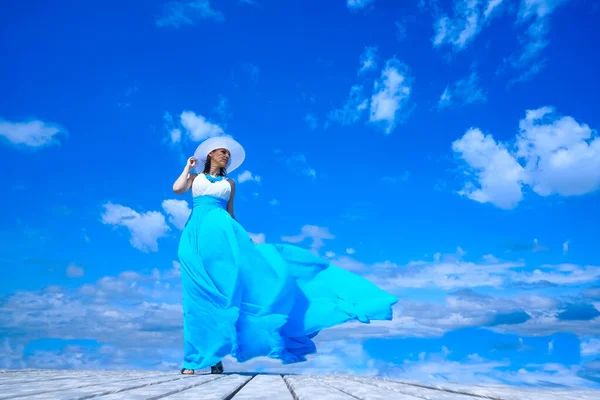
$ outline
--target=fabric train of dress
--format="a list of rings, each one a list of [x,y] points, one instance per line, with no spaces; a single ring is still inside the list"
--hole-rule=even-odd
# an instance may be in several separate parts
[[[305,356],[317,351],[312,339],[322,330],[349,321],[356,320],[366,323],[372,320],[392,320],[392,307],[399,300],[362,277],[330,264],[309,251],[293,245],[283,244],[255,244],[241,225],[226,212],[227,198],[201,194],[193,197],[193,210],[182,233],[178,251],[183,291],[184,333],[184,368],[201,369],[213,365],[229,354],[241,362],[260,356],[280,359],[284,364],[305,361]]]

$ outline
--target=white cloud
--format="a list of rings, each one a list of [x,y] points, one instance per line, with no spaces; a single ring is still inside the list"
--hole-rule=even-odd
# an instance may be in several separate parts
[[[330,120],[337,122],[342,125],[348,125],[356,123],[364,112],[368,107],[368,100],[363,93],[363,86],[358,84],[351,87],[349,96],[343,108],[334,110],[330,112],[329,117]]]
[[[563,252],[563,254],[567,254],[569,250],[569,241],[565,241],[562,246]]]
[[[223,130],[220,126],[209,121],[206,118],[191,111],[183,111],[180,116],[182,125],[192,140],[197,142],[202,141],[208,138],[221,135],[225,132]]]
[[[158,239],[167,236],[167,233],[170,229],[166,223],[164,215],[156,211],[150,211],[143,213],[139,213],[132,209],[118,204],[108,203],[104,205],[104,212],[102,215],[102,223],[109,225],[126,227],[130,234],[130,242],[133,247],[144,252],[154,252],[158,251]]]
[[[543,69],[547,60],[542,57],[543,50],[548,46],[549,42],[547,38],[549,30],[549,20],[552,13],[560,6],[569,2],[571,0],[522,0],[519,9],[517,21],[517,25],[522,26],[527,26],[525,33],[519,38],[520,46],[519,50],[513,53],[507,61],[513,69],[519,72],[519,76],[511,81],[511,83],[526,81],[532,78]]]
[[[221,95],[219,97],[219,101],[218,105],[214,108],[214,112],[219,115],[222,119],[228,118],[231,114],[228,110],[229,106],[228,107],[229,102],[228,99]]]
[[[557,8],[569,2],[571,0],[521,0],[516,21],[516,26],[525,30],[518,38],[518,49],[511,56],[507,58],[501,70],[510,67],[518,73],[517,77],[510,80],[509,84],[529,80],[541,71],[545,66],[547,59],[543,56],[543,52],[548,45],[549,21],[552,14]],[[437,16],[434,26],[435,34],[432,40],[434,48],[449,45],[455,51],[460,51],[466,48],[489,23],[496,17],[501,15],[502,11],[512,7],[507,0],[454,0],[454,16],[450,17],[444,13],[438,13],[439,8],[436,3],[435,8]]]
[[[477,128],[470,128],[462,138],[452,143],[453,151],[464,160],[467,166],[466,174],[473,177],[459,193],[481,203],[489,202],[499,207],[509,209],[515,207],[522,199],[522,187],[527,184],[537,195],[546,196],[556,194],[564,196],[582,195],[596,191],[600,186],[600,140],[589,126],[579,123],[571,117],[558,117],[552,107],[543,107],[536,110],[527,110],[525,118],[521,120],[519,134],[515,137],[512,151],[506,146],[495,141],[491,135],[485,135]]]
[[[32,120],[24,122],[12,122],[0,118],[0,136],[3,137],[11,143],[18,146],[24,146],[32,148],[40,148],[59,144],[58,136],[66,134],[65,128],[57,124],[44,122],[40,120]]]
[[[363,84],[356,84],[351,87],[349,96],[342,108],[332,110],[329,114],[325,127],[328,127],[331,120],[342,125],[349,125],[357,123],[365,112],[369,109],[369,121],[375,125],[381,126],[386,134],[390,134],[401,120],[411,112],[407,108],[411,92],[413,78],[409,73],[408,67],[394,57],[387,61],[378,79],[374,82],[371,98],[365,97]],[[367,71],[377,68],[378,51],[376,47],[366,47],[360,58],[361,66],[358,71],[358,75],[362,75]]]
[[[382,71],[380,79],[374,83],[374,92],[371,98],[369,121],[378,124],[382,125],[386,134],[390,134],[394,129],[398,122],[407,111],[403,109],[407,106],[411,93],[412,79],[409,75],[407,66],[396,59],[392,58],[387,61],[385,67]]]
[[[581,356],[591,356],[600,355],[600,338],[588,338],[581,341],[580,346]]]
[[[182,137],[181,130],[179,129],[175,128],[170,131],[170,138],[173,144],[174,143],[179,143],[181,140],[181,135]]]
[[[72,278],[82,277],[84,274],[84,269],[74,264],[70,264],[67,266],[66,273],[67,277]]]
[[[592,382],[578,375],[580,366],[569,366],[549,363],[545,364],[525,364],[520,368],[511,368],[514,364],[507,360],[487,360],[477,354],[469,355],[469,361],[453,361],[446,359],[442,352],[423,353],[424,360],[402,360],[402,369],[389,364],[388,369],[380,369],[379,373],[390,377],[377,382],[377,386],[406,396],[422,394],[423,390],[419,385],[431,385],[442,393],[454,393],[447,397],[481,398],[558,399],[573,396],[580,396],[586,398],[595,394],[583,388],[593,386]],[[359,376],[351,376],[345,378],[356,382],[373,384],[372,380]],[[417,387],[410,385],[401,385],[388,380],[390,378],[396,381],[416,383]],[[566,388],[548,388],[551,384],[568,386]],[[512,385],[519,385],[518,393]],[[543,387],[526,387],[526,385],[545,386]],[[437,398],[437,395],[432,395],[431,399]],[[579,390],[583,391],[575,394]]]
[[[374,0],[347,0],[347,7],[353,11],[364,8],[370,4],[374,2]]]
[[[450,18],[448,15],[444,14],[438,17],[434,26],[436,33],[433,39],[434,48],[447,44],[452,46],[455,51],[463,50],[481,31],[484,25],[493,17],[497,15],[498,7],[502,4],[503,0],[454,0],[454,18]]]
[[[311,225],[304,225],[301,230],[301,232],[299,235],[291,236],[283,236],[281,239],[282,241],[290,243],[299,243],[309,239],[311,240],[311,250],[317,254],[320,248],[324,246],[324,240],[328,240],[336,238],[331,234],[327,228]]]
[[[521,272],[512,276],[512,280],[527,283],[533,283],[546,282],[559,285],[580,284],[593,282],[600,279],[600,267],[594,266],[588,266],[582,267],[572,264],[560,264],[556,265],[543,265],[532,272]]]
[[[218,22],[222,22],[225,18],[221,12],[215,10],[211,7],[210,0],[173,0],[165,4],[163,14],[156,22],[157,27],[172,27],[177,28],[186,25],[194,25],[198,19],[211,19]]]
[[[239,183],[243,183],[249,181],[257,182],[257,183],[261,182],[261,177],[257,175],[253,175],[250,171],[247,170],[239,174],[237,179]]]
[[[312,130],[316,129],[317,125],[317,117],[314,115],[309,113],[305,115],[305,120],[307,123],[310,129]]]
[[[520,132],[516,139],[517,156],[525,161],[525,165],[532,188],[538,195],[547,196],[553,194],[557,194],[565,196],[586,194],[597,190],[600,186],[600,139],[588,125],[578,122],[570,116],[558,116],[552,107],[543,107],[536,110],[527,110],[525,118],[521,120],[519,126]]]
[[[487,99],[483,90],[480,86],[478,73],[472,72],[469,76],[460,80],[449,86],[447,86],[442,94],[438,103],[438,109],[446,108],[452,105],[464,105],[478,103],[484,103]]]
[[[169,222],[175,226],[178,230],[183,230],[191,213],[191,210],[188,203],[184,200],[169,199],[162,201],[162,207],[165,212],[168,216]]]
[[[347,248],[346,251],[347,254],[351,255],[355,253],[355,249],[351,248]]]
[[[402,40],[406,39],[407,34],[406,32],[407,30],[405,21],[399,22],[401,21],[395,21],[396,29],[396,38],[400,41],[404,41]]]
[[[262,244],[266,242],[266,238],[264,233],[249,233],[249,235],[254,242],[258,244]]]
[[[331,258],[335,257],[335,252],[331,251],[327,251],[325,254],[325,255],[327,258]]]
[[[275,206],[279,204],[279,201],[276,199],[273,199],[269,200],[268,204],[272,206]]]
[[[469,165],[469,169],[465,172],[471,175],[476,184],[471,181],[467,182],[459,194],[481,203],[489,202],[501,208],[507,209],[514,208],[523,198],[521,187],[525,178],[525,172],[523,168],[515,159],[504,145],[495,141],[491,135],[484,135],[478,128],[470,128],[462,138],[452,143],[452,150]]]
[[[359,75],[371,70],[376,69],[377,67],[378,51],[377,47],[371,46],[367,46],[364,51],[360,58],[361,67],[358,72]]]
[[[287,164],[291,169],[295,171],[308,176],[314,179],[318,176],[316,170],[309,165],[305,155],[300,153],[294,154],[295,155],[281,157],[281,160]]]

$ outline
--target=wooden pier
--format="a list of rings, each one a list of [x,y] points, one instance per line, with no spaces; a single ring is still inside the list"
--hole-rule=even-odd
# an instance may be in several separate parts
[[[177,372],[90,370],[28,370],[0,370],[0,400],[11,399],[34,400],[82,400],[87,399],[110,400],[192,400],[252,400],[256,399],[275,400],[424,400],[476,400],[480,399],[503,400],[600,400],[600,391],[586,388],[518,388],[511,386],[491,385],[483,386],[475,385],[471,386],[454,384],[430,385],[386,379],[343,375],[279,375],[238,373],[182,375]]]

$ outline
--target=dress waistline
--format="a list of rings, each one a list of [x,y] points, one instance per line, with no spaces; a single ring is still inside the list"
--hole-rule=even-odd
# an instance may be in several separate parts
[[[227,204],[227,200],[219,197],[208,195],[201,195],[193,197],[193,207],[214,207],[224,209],[226,209]]]

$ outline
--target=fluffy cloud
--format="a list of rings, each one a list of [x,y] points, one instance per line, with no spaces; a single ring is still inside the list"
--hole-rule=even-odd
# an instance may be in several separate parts
[[[376,126],[381,126],[385,134],[390,134],[401,120],[411,112],[408,108],[412,87],[413,78],[410,74],[407,66],[394,57],[388,59],[381,72],[379,79],[375,80],[372,93],[370,97],[365,96],[365,84],[356,84],[351,87],[349,96],[344,106],[329,113],[329,120],[326,124],[328,127],[331,120],[342,125],[349,125],[357,123],[365,112],[369,111],[369,122]],[[357,75],[364,75],[366,71],[376,68],[378,55],[376,47],[366,47],[360,59],[361,66]]]
[[[593,356],[600,355],[600,338],[586,338],[588,339],[582,341],[580,347],[581,345],[581,355],[584,356]]]
[[[362,54],[360,59],[361,67],[358,72],[359,75],[369,71],[377,68],[378,50],[376,47],[366,47],[363,54]]]
[[[374,2],[374,0],[347,0],[347,6],[350,10],[354,11],[356,10],[365,8],[365,7]]]
[[[403,115],[403,112],[407,105],[411,94],[412,79],[408,72],[408,67],[396,59],[389,59],[381,73],[381,78],[374,84],[374,92],[371,98],[369,121],[378,124],[382,125],[386,134],[390,134],[392,132]]]
[[[459,51],[465,48],[481,31],[484,25],[497,14],[496,11],[503,2],[503,0],[455,0],[454,5],[454,19],[445,14],[439,16],[436,21],[434,26],[436,33],[433,39],[433,43],[434,47],[439,47],[445,44],[451,45],[455,51]]]
[[[311,225],[303,226],[299,235],[291,236],[283,236],[281,239],[282,241],[290,243],[300,243],[308,239],[311,241],[311,248],[313,252],[318,253],[318,250],[325,245],[324,240],[328,240],[336,238],[331,234],[327,228]]]
[[[206,19],[211,19],[218,22],[222,22],[225,18],[221,12],[215,10],[211,7],[210,0],[174,0],[165,4],[162,16],[155,22],[158,27],[172,27],[177,28],[186,25],[191,25],[195,24],[197,20]]]
[[[101,218],[102,223],[116,227],[124,227],[128,229],[130,236],[130,242],[133,247],[144,252],[154,252],[158,251],[158,239],[166,236],[170,229],[166,222],[164,215],[156,211],[151,211],[140,213],[128,207],[116,204],[108,203],[104,205],[104,211]]]
[[[168,139],[170,143],[177,144],[181,142],[184,137],[194,142],[199,142],[211,137],[222,135],[224,134],[224,130],[218,125],[208,120],[203,116],[190,111],[183,111],[179,117],[179,121],[175,121],[172,115],[166,111],[163,116],[165,129],[168,133]]]
[[[498,207],[507,209],[514,208],[522,199],[522,185],[525,178],[525,172],[523,168],[503,144],[495,141],[491,135],[484,135],[478,128],[470,128],[462,138],[452,143],[452,149],[469,167],[466,172],[477,184],[469,180],[459,194],[481,203],[490,202]]]
[[[518,76],[510,81],[511,84],[516,82],[529,80],[544,68],[546,60],[543,56],[543,51],[548,45],[549,21],[552,13],[559,7],[569,2],[571,0],[521,0],[517,14],[516,26],[524,31],[518,38],[519,47],[511,56],[507,58],[502,69],[509,67],[517,72]],[[445,13],[437,13],[438,7],[433,7],[436,11],[436,20],[434,26],[435,34],[432,40],[434,48],[449,45],[455,51],[460,51],[466,48],[491,21],[509,7],[503,7],[510,2],[503,0],[454,0],[454,16],[450,17]]]
[[[239,183],[243,183],[248,181],[261,182],[261,177],[257,175],[253,175],[253,173],[247,170],[239,174],[237,179]]]
[[[17,146],[23,146],[31,148],[40,148],[59,144],[58,137],[67,133],[64,128],[57,124],[44,122],[40,120],[32,120],[25,122],[12,122],[0,118],[0,136],[5,138],[9,142]]]
[[[526,26],[525,33],[519,38],[520,46],[519,50],[512,54],[508,60],[509,65],[519,73],[519,76],[511,81],[511,83],[529,80],[543,69],[546,59],[542,57],[543,51],[548,45],[549,20],[552,13],[559,7],[569,2],[571,0],[522,0],[520,6],[518,13],[517,22],[517,26]]]
[[[309,128],[312,130],[316,129],[318,121],[316,116],[310,113],[305,115],[305,120]]]
[[[505,209],[514,208],[523,198],[523,186],[529,186],[537,195],[546,196],[554,194],[565,196],[581,195],[595,191],[600,187],[600,140],[589,126],[578,122],[570,116],[558,116],[552,107],[543,107],[536,110],[527,110],[525,118],[519,122],[519,131],[511,147],[495,141],[491,135],[485,135],[477,128],[470,128],[462,138],[452,143],[452,150],[467,164],[465,172],[469,179],[459,194],[482,203],[488,202]]]
[[[362,85],[352,85],[349,96],[343,108],[332,110],[329,115],[329,119],[343,125],[350,125],[358,122],[364,112],[368,107],[368,100],[364,95],[364,89]]]
[[[177,229],[182,230],[187,222],[191,213],[191,209],[189,208],[189,204],[184,200],[169,199],[163,201],[162,205],[163,209],[168,216],[169,222],[174,225]]]
[[[464,105],[478,103],[482,103],[486,101],[486,96],[483,90],[480,86],[478,73],[473,72],[467,77],[459,80],[453,84],[446,87],[440,98],[438,105],[438,109],[446,108],[452,105]]]
[[[84,269],[74,264],[70,264],[67,266],[66,273],[67,277],[74,278],[82,277],[84,274]]]
[[[219,126],[207,120],[206,118],[191,111],[183,111],[180,116],[182,125],[188,134],[191,140],[198,142],[214,136],[218,136],[224,133],[223,129]]]
[[[257,244],[260,244],[265,243],[266,239],[265,234],[263,233],[249,233],[249,235],[253,241]]]
[[[4,297],[0,303],[0,333],[5,338],[4,352],[14,355],[12,362],[2,357],[4,363],[11,362],[6,367],[14,368],[24,361],[30,365],[75,368],[111,365],[111,369],[133,365],[154,368],[169,354],[179,355],[182,344],[182,309],[180,303],[180,281],[175,267],[161,272],[154,270],[149,276],[128,270],[116,277],[104,277],[93,283],[76,288],[49,287],[41,291],[20,292]],[[25,345],[29,342],[47,338],[63,339],[67,346],[61,350],[62,355],[40,352],[24,360],[22,354]],[[69,345],[70,339],[84,339],[95,343],[94,350],[75,348]],[[82,358],[74,357],[74,354],[82,354]]]
[[[516,143],[517,151],[516,155],[525,161],[525,167],[528,173],[530,184],[536,193],[543,196],[557,194],[565,196],[585,194],[594,191],[600,187],[600,140],[588,125],[577,122],[574,118],[567,116],[557,116],[555,110],[550,107],[543,107],[536,110],[528,110],[525,118],[520,121],[520,131]]]
[[[294,171],[310,177],[314,179],[318,176],[316,170],[309,165],[306,156],[303,154],[299,153],[288,156],[282,156],[280,151],[276,149],[275,153],[280,154],[279,161],[285,164]]]

